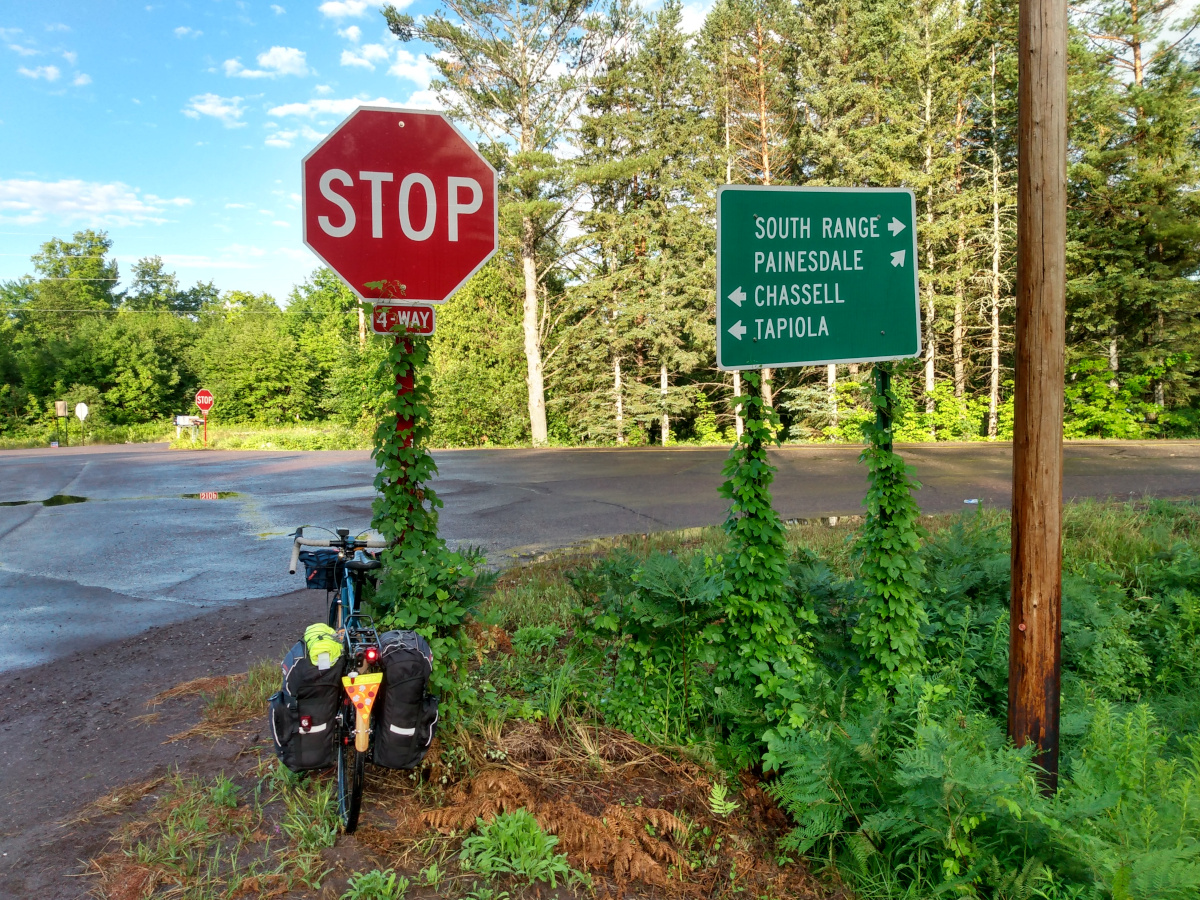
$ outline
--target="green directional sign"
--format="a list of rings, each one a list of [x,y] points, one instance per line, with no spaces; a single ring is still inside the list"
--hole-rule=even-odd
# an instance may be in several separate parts
[[[917,277],[915,197],[907,188],[817,188],[726,185],[717,192],[717,362],[724,370],[879,361],[916,356],[920,350],[920,312]]]

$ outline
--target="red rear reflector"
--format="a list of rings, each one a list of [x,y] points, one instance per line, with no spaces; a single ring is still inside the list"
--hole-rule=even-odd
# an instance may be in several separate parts
[[[310,715],[300,715],[300,728],[306,731],[312,728],[312,719]]]

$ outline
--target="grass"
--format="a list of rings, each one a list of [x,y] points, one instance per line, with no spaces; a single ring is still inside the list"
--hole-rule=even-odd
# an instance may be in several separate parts
[[[188,729],[170,737],[168,741],[177,741],[199,736],[212,738],[222,736],[243,723],[260,717],[265,709],[269,698],[279,687],[280,673],[279,664],[272,660],[263,660],[245,673],[229,676],[214,676],[190,680],[157,695],[148,702],[147,706],[156,706],[167,700],[200,695],[205,697],[200,722]]]
[[[231,778],[222,773],[210,779],[173,772],[156,794],[144,796],[149,805],[138,818],[126,824],[119,833],[120,848],[91,860],[89,870],[97,879],[98,894],[108,900],[145,897],[153,893],[193,900],[241,896],[276,896],[284,892],[318,885],[329,870],[319,852],[333,844],[337,831],[336,805],[331,802],[329,784],[282,774],[271,761],[263,759],[252,770]]]
[[[94,423],[84,428],[81,436],[78,420],[72,419],[69,434],[64,441],[65,446],[126,444],[169,441],[174,435],[174,426],[168,423],[147,423],[123,426]],[[49,446],[51,440],[57,438],[53,426],[40,426],[26,429],[22,433],[0,437],[0,450],[45,448]],[[63,441],[63,436],[59,434],[59,439]]]
[[[207,448],[215,450],[352,450],[371,449],[371,435],[365,430],[333,424],[314,424],[281,426],[262,426],[250,424],[209,424],[208,431]],[[194,442],[186,432],[182,437],[171,441],[171,449],[204,449],[203,435]]]

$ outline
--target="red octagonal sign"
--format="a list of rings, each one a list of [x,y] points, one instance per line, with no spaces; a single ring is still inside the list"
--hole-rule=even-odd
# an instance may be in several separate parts
[[[304,242],[362,298],[442,304],[497,251],[497,173],[442,113],[362,106],[339,124],[302,162]]]

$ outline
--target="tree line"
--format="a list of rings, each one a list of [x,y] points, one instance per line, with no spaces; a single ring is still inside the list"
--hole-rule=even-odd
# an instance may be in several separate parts
[[[386,23],[399,40],[422,39],[433,46],[438,90],[452,116],[482,136],[481,149],[501,173],[501,254],[440,312],[431,365],[437,440],[449,444],[722,441],[739,429],[740,376],[715,370],[715,195],[719,184],[909,186],[917,199],[923,354],[899,369],[899,440],[1005,438],[1011,434],[1016,140],[1017,3],[999,0],[719,0],[696,34],[685,33],[677,0],[648,15],[626,0],[517,3],[445,0],[438,12],[418,20],[385,6]],[[1196,312],[1200,297],[1200,54],[1191,38],[1198,19],[1171,0],[1113,0],[1074,7],[1070,48],[1067,436],[1190,436],[1200,428]],[[388,387],[372,379],[381,346],[365,335],[351,294],[326,270],[317,270],[280,308],[271,299],[199,285],[183,290],[154,258],[136,264],[130,289],[119,296],[106,236],[83,231],[70,241],[50,241],[32,261],[37,275],[2,286],[0,428],[43,416],[51,393],[89,386],[102,395],[114,421],[175,413],[199,380],[231,391],[221,414],[267,422],[334,418],[352,423],[377,412]],[[780,412],[789,438],[800,440],[857,440],[869,415],[866,366],[763,370],[760,396]],[[49,313],[67,301],[92,312],[64,318]]]

